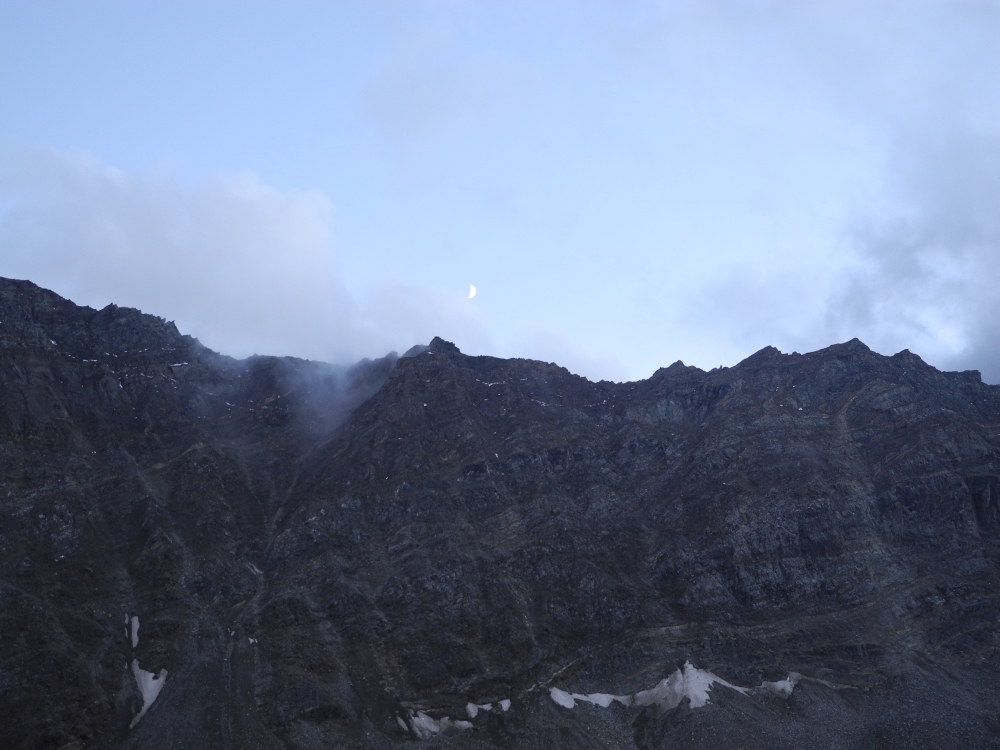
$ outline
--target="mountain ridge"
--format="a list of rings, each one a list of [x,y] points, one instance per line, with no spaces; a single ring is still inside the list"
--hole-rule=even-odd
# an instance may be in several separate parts
[[[212,352],[162,319],[117,307],[83,309],[27,282],[0,281],[0,561],[0,706],[13,720],[0,730],[0,741],[13,748],[320,747],[675,747],[997,747],[1000,514],[1000,387],[983,384],[977,372],[941,373],[907,350],[885,358],[855,339],[804,355],[763,349],[734,366],[706,372],[677,362],[633,383],[592,382],[551,363],[467,356],[439,337],[403,355],[343,368],[287,358],[232,359]],[[133,727],[144,701],[139,676],[165,671],[162,688]],[[658,702],[627,701],[658,686]]]

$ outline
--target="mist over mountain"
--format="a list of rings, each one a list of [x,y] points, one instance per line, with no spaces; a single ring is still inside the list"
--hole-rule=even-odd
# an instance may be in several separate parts
[[[882,357],[856,339],[800,356],[767,347],[735,366],[706,372],[677,362],[636,383],[591,382],[551,363],[466,356],[445,340],[346,368],[292,358],[233,359],[211,351],[167,321],[125,307],[83,308],[29,282],[0,279],[0,643],[0,746],[12,748],[476,748],[983,748],[1000,746],[1000,581],[1000,386],[985,385],[977,372],[939,372],[909,351]]]

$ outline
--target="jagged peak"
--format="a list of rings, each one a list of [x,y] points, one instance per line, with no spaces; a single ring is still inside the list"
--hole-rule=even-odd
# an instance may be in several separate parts
[[[750,367],[763,365],[773,363],[787,356],[774,346],[766,346],[738,363],[735,367]]]
[[[440,337],[435,336],[431,341],[428,347],[429,350],[439,353],[452,354],[461,354],[461,352],[455,344]]]
[[[196,339],[181,334],[173,321],[145,313],[140,310],[111,303],[99,310],[76,303],[30,281],[0,278],[0,318],[9,330],[17,330],[30,339],[57,341],[59,345],[81,354],[92,353],[96,351],[115,351],[154,347],[166,349],[187,346],[200,346]]]
[[[668,366],[660,368],[654,372],[650,379],[654,379],[658,377],[671,376],[675,376],[691,372],[702,372],[698,367],[686,365],[682,360],[678,360]]]
[[[822,352],[826,351],[837,354],[848,353],[856,355],[871,355],[876,353],[856,337],[845,342],[832,345],[821,351]]]
[[[900,360],[914,364],[918,364],[926,367],[930,367],[920,356],[912,352],[908,349],[904,349],[891,356],[891,359]]]

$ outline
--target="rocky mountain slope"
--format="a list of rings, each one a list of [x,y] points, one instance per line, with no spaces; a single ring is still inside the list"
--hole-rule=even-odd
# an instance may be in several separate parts
[[[3,280],[0,284],[0,712],[0,746],[12,748],[718,748],[1000,748],[1000,387],[982,384],[977,373],[940,373],[909,352],[880,357],[856,340],[802,356],[765,349],[736,366],[706,372],[677,363],[636,384],[593,383],[546,363],[465,356],[445,341],[346,369],[286,358],[258,357],[237,361],[214,353],[158,318],[113,306],[94,312],[26,282]]]

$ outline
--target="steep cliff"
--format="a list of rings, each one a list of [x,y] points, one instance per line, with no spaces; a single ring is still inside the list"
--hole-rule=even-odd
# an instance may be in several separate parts
[[[301,360],[257,357],[239,362],[212,352],[161,319],[113,306],[94,312],[26,282],[2,281],[0,285],[0,710],[0,745],[13,748],[382,748],[431,745],[467,748],[874,747],[1000,747],[1000,581],[1000,388],[982,384],[977,373],[940,373],[907,351],[885,358],[855,340],[804,356],[765,349],[736,366],[706,372],[677,363],[636,384],[593,383],[548,363],[466,356],[445,341],[346,369]]]

